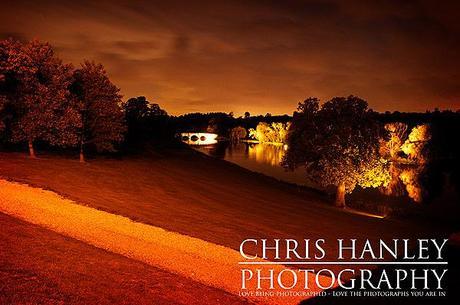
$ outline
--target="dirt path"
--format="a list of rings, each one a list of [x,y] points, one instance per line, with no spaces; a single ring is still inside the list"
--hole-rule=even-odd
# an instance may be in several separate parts
[[[206,304],[249,305],[254,304],[218,289],[204,285],[190,279],[99,248],[5,214],[0,213],[0,304],[19,305],[45,304],[86,305],[127,305],[131,304],[142,305],[201,305]]]
[[[126,256],[189,278],[203,284],[221,289],[238,296],[241,286],[241,274],[238,262],[242,260],[238,252],[229,248],[141,223],[133,221],[125,217],[109,213],[77,204],[52,192],[17,183],[0,180],[0,212],[4,213],[47,228],[64,235],[66,235],[103,249]],[[251,297],[251,301],[262,302],[268,304],[294,304],[304,298],[269,297],[271,298]],[[269,269],[281,270],[282,266],[270,264]],[[319,291],[318,287],[310,291]]]

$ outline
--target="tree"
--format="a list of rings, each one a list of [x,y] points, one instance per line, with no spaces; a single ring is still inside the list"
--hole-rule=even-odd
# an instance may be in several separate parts
[[[256,127],[256,129],[249,129],[249,136],[254,139],[261,143],[267,142],[272,143],[285,143],[290,123],[273,122],[271,125],[265,122],[260,122]]]
[[[393,122],[385,124],[385,129],[387,130],[389,138],[384,143],[383,148],[392,160],[396,159],[401,151],[401,147],[407,137],[407,133],[408,125],[400,122]]]
[[[1,49],[2,65],[1,69],[5,79],[4,93],[3,97],[4,103],[9,103],[14,116],[11,120],[11,138],[13,142],[27,142],[29,147],[29,153],[31,157],[35,158],[34,142],[38,140],[44,141],[57,146],[71,146],[76,144],[77,140],[76,132],[80,122],[79,112],[68,102],[69,93],[68,88],[72,79],[72,65],[66,65],[57,57],[49,44],[34,40],[25,44],[10,39],[2,42]]]
[[[150,117],[157,117],[164,116],[168,116],[168,114],[165,110],[161,108],[159,104],[154,103],[150,103],[149,111]]]
[[[304,165],[308,176],[321,185],[325,187],[333,185],[337,188],[336,197],[336,206],[345,207],[345,194],[352,192],[356,185],[363,187],[376,187],[382,185],[387,185],[391,178],[389,174],[386,162],[378,156],[379,140],[384,134],[384,128],[377,122],[375,113],[368,107],[367,102],[357,97],[351,96],[347,97],[335,97],[319,108],[319,100],[315,98],[310,98],[299,104],[298,109],[294,114],[287,141],[288,149],[281,164],[286,168],[293,169]]]
[[[149,103],[146,98],[145,96],[141,96],[134,98],[130,98],[127,102],[123,104],[123,106],[127,120],[140,121],[148,117],[150,112]]]
[[[230,140],[235,143],[235,142],[239,142],[240,140],[245,138],[247,136],[247,132],[245,128],[240,126],[238,126],[233,128],[232,128],[230,132]]]
[[[137,142],[141,140],[152,140],[156,136],[157,139],[166,140],[166,138],[170,136],[171,132],[170,133],[169,118],[167,112],[161,108],[158,104],[149,102],[144,95],[136,98],[130,98],[127,102],[123,104],[128,131],[127,138],[129,142]]]
[[[3,133],[5,129],[5,116],[6,118],[5,110],[5,106],[7,101],[6,92],[6,83],[5,85],[6,79],[5,72],[3,68],[3,61],[1,58],[1,54],[0,57],[0,135],[3,135]],[[0,136],[0,139],[4,137]],[[1,46],[0,49],[1,51]]]
[[[431,139],[431,134],[429,125],[425,124],[419,125],[414,127],[409,134],[407,139],[401,147],[401,149],[408,157],[411,160],[418,163],[425,163],[427,160],[427,144]]]
[[[123,104],[123,108],[125,113],[125,118],[127,126],[127,141],[132,142],[136,142],[140,140],[145,138],[150,132],[148,124],[148,120],[150,115],[150,110],[149,103],[144,96],[142,96],[135,98],[130,98],[127,102]]]
[[[121,106],[121,96],[118,89],[109,79],[105,70],[101,64],[97,64],[93,62],[85,61],[78,70],[74,71],[74,76],[75,80],[72,86],[72,91],[82,119],[82,124],[78,134],[79,138],[80,154],[80,162],[84,162],[85,158],[84,153],[86,146],[91,145],[98,151],[106,151],[111,152],[115,151],[115,145],[123,140],[124,133],[126,130],[123,112]]]
[[[4,107],[6,103],[6,97],[4,95],[0,95],[0,135],[3,134],[3,133],[5,129],[5,125],[3,117],[4,115]]]
[[[247,119],[251,116],[250,113],[251,112],[246,111],[244,114],[244,118]]]

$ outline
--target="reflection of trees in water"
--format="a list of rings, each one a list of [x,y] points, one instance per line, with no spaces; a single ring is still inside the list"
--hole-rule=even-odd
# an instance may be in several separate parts
[[[217,144],[204,147],[200,147],[199,150],[203,150],[207,152],[211,156],[223,159],[227,156],[231,158],[233,155],[238,156],[247,156],[247,158],[253,160],[258,163],[268,164],[275,167],[279,166],[283,156],[284,152],[283,146],[279,145],[263,144],[241,143],[232,143],[227,141],[225,142],[218,142]]]
[[[385,187],[380,188],[381,193],[386,194],[384,195],[400,196],[404,196],[406,195],[405,191],[405,187],[401,180],[400,181],[399,176],[401,172],[400,168],[399,168],[393,164],[391,164],[389,170],[391,177],[389,184]]]
[[[449,192],[458,192],[460,189],[460,161],[433,161],[419,164],[415,163],[399,162],[391,162],[390,171],[391,179],[389,183],[386,187],[380,187],[379,190],[382,194],[402,198],[407,196],[417,203],[429,204],[433,202],[437,204],[440,197]],[[256,144],[244,143],[232,144],[229,142],[219,142],[218,144],[206,147],[200,147],[200,150],[205,150],[211,155],[215,157],[224,159],[227,155],[232,160],[232,156],[239,158],[244,157],[258,163],[278,167],[284,153],[284,147],[275,145],[265,144]]]
[[[419,203],[423,201],[425,191],[421,184],[421,176],[424,169],[424,165],[408,165],[393,163],[390,168],[390,173],[392,178],[390,182],[387,187],[381,188],[381,192],[384,194],[394,196],[403,196],[407,195],[415,202]]]
[[[425,165],[410,165],[393,163],[390,168],[390,172],[392,179],[387,187],[381,188],[381,192],[384,194],[394,196],[408,196],[415,202],[419,203],[423,201],[426,194],[426,190],[423,186],[421,182],[424,171]]]
[[[384,125],[390,136],[381,148],[381,153],[388,158],[393,161],[390,168],[390,172],[392,179],[387,187],[381,188],[381,192],[387,195],[398,196],[403,196],[407,195],[416,203],[425,202],[429,199],[431,187],[437,184],[430,177],[439,171],[439,166],[435,166],[429,163],[427,144],[431,139],[431,134],[429,125],[425,124],[415,126],[408,135],[408,129],[406,124],[397,122]],[[442,183],[440,178],[437,182]]]
[[[207,152],[208,154],[212,156],[220,159],[224,159],[226,155],[227,151],[227,148],[230,148],[231,151],[231,144],[230,146],[228,142],[218,142],[218,143],[211,145],[203,147],[200,147],[199,150],[203,150]]]
[[[283,146],[279,145],[272,145],[248,144],[248,154],[249,158],[254,159],[256,162],[268,164],[272,166],[279,166],[283,156],[284,152]]]
[[[442,194],[445,189],[450,187],[458,190],[459,186],[455,184],[456,166],[450,163],[432,162],[433,163],[421,164],[405,164],[393,163],[390,168],[390,172],[392,178],[388,186],[379,190],[384,194],[392,196],[409,196],[414,202],[421,203],[429,203]]]
[[[399,178],[404,184],[408,195],[412,200],[418,203],[422,202],[424,198],[424,193],[425,193],[420,181],[420,177],[423,170],[423,166],[410,166],[412,167],[405,168],[400,172]]]

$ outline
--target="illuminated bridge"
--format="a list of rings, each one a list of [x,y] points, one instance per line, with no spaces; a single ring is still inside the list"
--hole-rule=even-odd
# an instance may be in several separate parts
[[[218,135],[213,133],[190,132],[189,132],[185,133],[181,133],[181,138],[182,142],[183,142],[190,145],[208,145],[217,143],[216,139]]]

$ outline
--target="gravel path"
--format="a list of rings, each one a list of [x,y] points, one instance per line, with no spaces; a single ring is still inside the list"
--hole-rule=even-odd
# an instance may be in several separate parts
[[[241,289],[241,272],[238,263],[242,258],[238,252],[229,248],[141,223],[133,221],[125,217],[105,212],[78,204],[62,197],[52,192],[0,179],[0,212],[13,216],[103,249],[126,256],[189,278],[203,284],[221,289],[233,294],[238,295]],[[250,296],[248,300],[268,304],[297,304],[302,298],[272,297],[267,298]],[[275,269],[275,273],[284,268],[278,265],[271,265],[266,267]],[[310,291],[320,291],[319,288],[310,288]],[[314,281],[313,276],[308,282]]]

